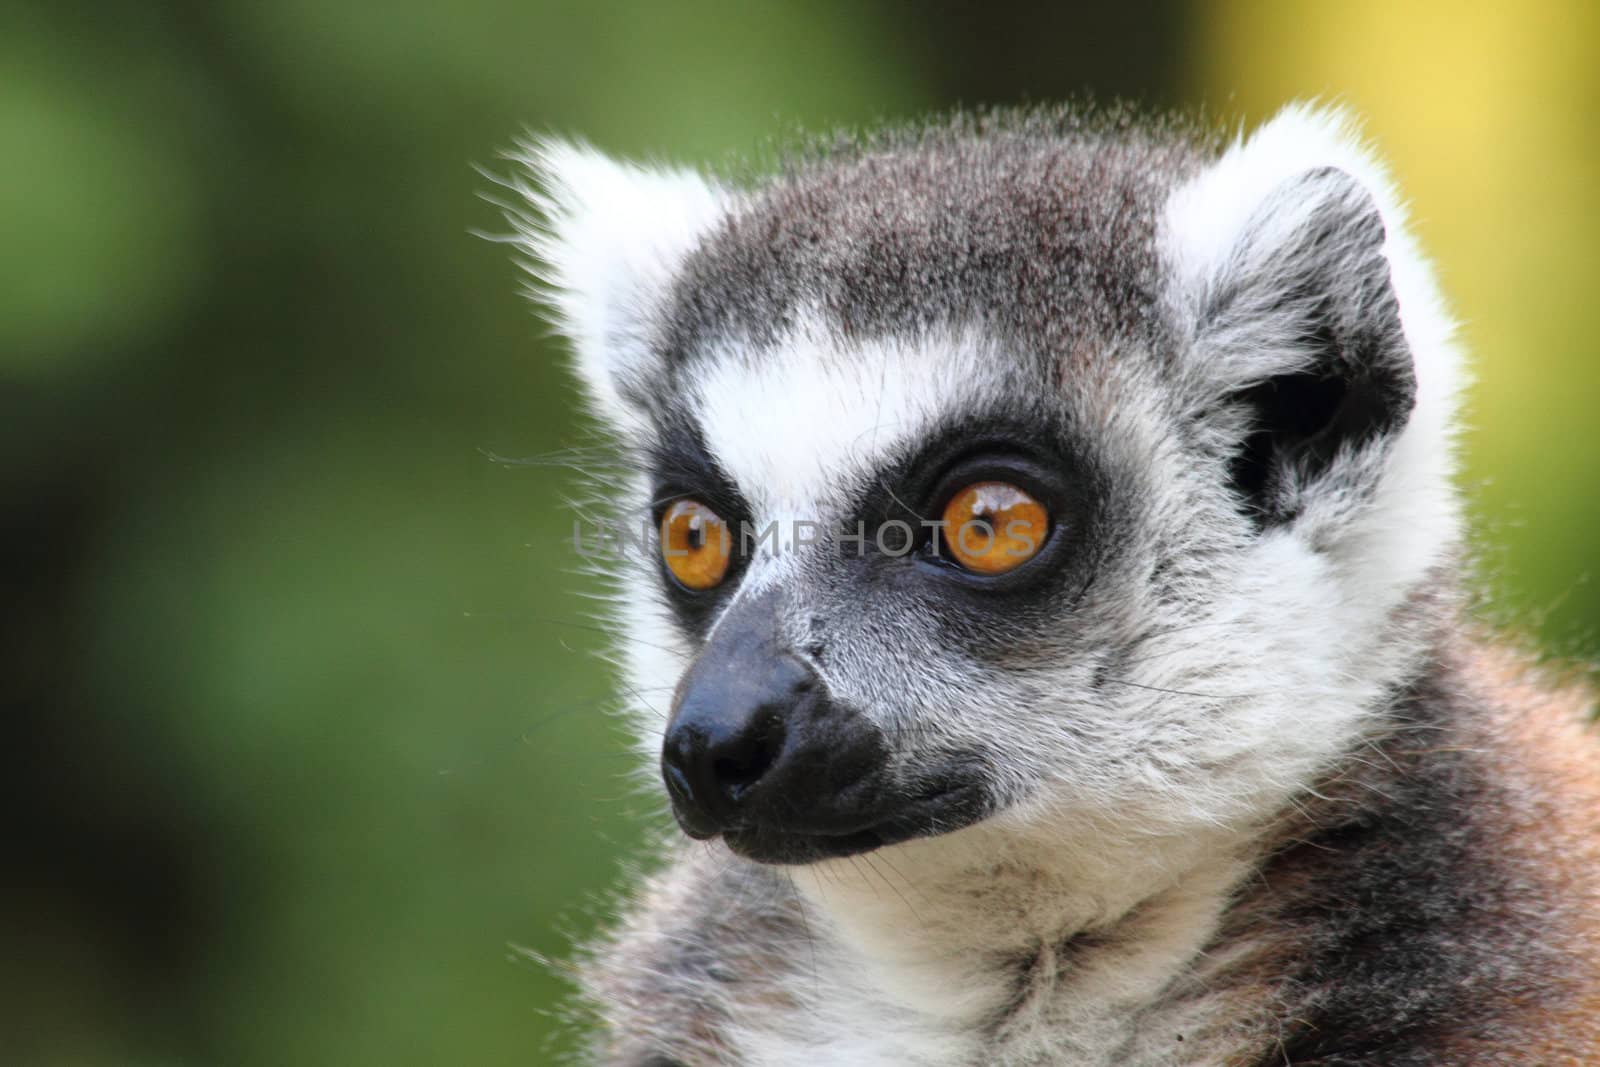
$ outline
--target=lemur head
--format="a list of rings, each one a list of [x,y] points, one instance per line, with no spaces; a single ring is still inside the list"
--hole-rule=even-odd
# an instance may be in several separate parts
[[[1411,669],[1404,606],[1451,550],[1457,534],[1448,427],[1456,367],[1445,318],[1385,176],[1335,114],[1293,107],[1246,139],[1224,146],[1177,125],[1059,114],[959,120],[811,157],[753,188],[733,188],[686,171],[635,168],[559,141],[529,147],[531,212],[516,220],[598,414],[618,435],[631,475],[610,493],[626,521],[646,520],[652,542],[620,564],[628,685],[681,827],[761,862],[808,862],[982,825],[997,833],[1071,827],[1134,840],[1248,826],[1268,816],[1364,736],[1376,701]]]

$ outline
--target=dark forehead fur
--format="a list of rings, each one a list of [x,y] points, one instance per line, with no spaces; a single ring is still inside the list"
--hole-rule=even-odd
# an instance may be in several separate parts
[[[914,336],[930,326],[977,324],[1047,361],[1072,353],[1087,342],[1150,334],[1158,328],[1155,236],[1160,209],[1172,187],[1214,154],[1216,140],[1183,121],[1138,119],[1129,109],[1060,110],[956,116],[936,125],[883,132],[790,157],[778,177],[768,180],[688,257],[666,301],[659,338],[668,360],[683,360],[709,342],[732,337],[758,347],[775,341],[801,309],[822,308],[828,327],[843,337]]]

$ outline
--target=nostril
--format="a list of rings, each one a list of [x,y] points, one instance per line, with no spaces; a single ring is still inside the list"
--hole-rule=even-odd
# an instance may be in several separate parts
[[[775,752],[763,747],[735,756],[723,756],[713,761],[713,773],[721,788],[735,800],[765,775],[775,761]]]
[[[720,759],[715,762],[713,769],[719,783],[729,792],[735,794],[741,793],[763,775],[771,760],[758,762],[754,765],[748,765],[729,759]]]
[[[692,727],[676,726],[667,732],[662,750],[661,769],[674,811],[682,828],[692,837],[703,840],[724,829],[723,821],[709,805],[714,801],[713,792],[700,777],[698,770],[704,763],[706,739],[700,731]]]
[[[776,709],[764,709],[744,724],[744,728],[713,747],[710,753],[712,776],[720,793],[736,802],[772,768],[782,747],[784,736],[782,714]]]
[[[673,799],[681,803],[690,803],[693,799],[693,791],[680,764],[669,757],[663,760],[664,779],[668,790]]]

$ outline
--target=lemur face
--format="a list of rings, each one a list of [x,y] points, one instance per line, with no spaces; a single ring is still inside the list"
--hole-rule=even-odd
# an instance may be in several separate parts
[[[599,414],[616,432],[631,466],[620,520],[648,527],[648,548],[619,561],[629,687],[680,826],[760,862],[808,863],[978,826],[1000,833],[1056,827],[1151,839],[1260,819],[1361,736],[1358,697],[1393,681],[1373,635],[1432,563],[1408,527],[1453,522],[1436,445],[1450,388],[1448,338],[1382,176],[1330,116],[1294,111],[1225,152],[1183,132],[1034,117],[982,130],[959,127],[867,145],[748,191],[727,191],[689,173],[640,171],[565,145],[542,144],[529,157],[547,192],[525,190],[545,220],[518,219]]]
[[[1117,525],[1130,520],[1109,485],[1112,475],[1063,406],[1039,403],[1045,382],[999,342],[976,336],[839,346],[824,335],[792,335],[754,361],[750,349],[708,355],[684,373],[693,383],[669,409],[646,463],[653,522],[667,551],[645,565],[677,633],[698,651],[676,690],[661,763],[679,823],[694,836],[724,833],[732,848],[754,858],[787,861],[846,854],[967,825],[1009,804],[1017,753],[1039,744],[1062,705],[1052,690],[1088,692],[1095,669],[1088,592],[1107,575]],[[687,500],[703,510],[700,538],[673,556],[673,526]],[[699,557],[727,567],[713,586],[682,579],[677,563]]]

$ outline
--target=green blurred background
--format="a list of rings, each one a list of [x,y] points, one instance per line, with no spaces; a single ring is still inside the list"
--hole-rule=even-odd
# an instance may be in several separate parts
[[[1101,9],[1018,4],[389,2],[149,0],[140,5],[61,0],[0,11],[0,583],[7,601],[0,647],[14,825],[0,895],[0,1060],[55,1065],[546,1063],[568,1043],[549,1016],[561,984],[511,946],[559,956],[604,910],[594,903],[656,816],[623,777],[630,760],[606,709],[608,678],[595,632],[567,624],[592,608],[572,567],[564,471],[495,466],[483,454],[534,455],[584,440],[560,356],[523,302],[504,249],[468,235],[501,225],[474,170],[526,128],[581,133],[611,151],[697,161],[758,149],[773,132],[856,124],[966,103],[1039,101],[1090,91],[1257,121],[1287,98],[1316,94],[1353,105],[1396,167],[1478,358],[1467,469],[1495,617],[1559,656],[1593,656],[1600,605],[1593,570],[1600,403],[1600,211],[1600,18],[1595,5],[1148,3]]]

